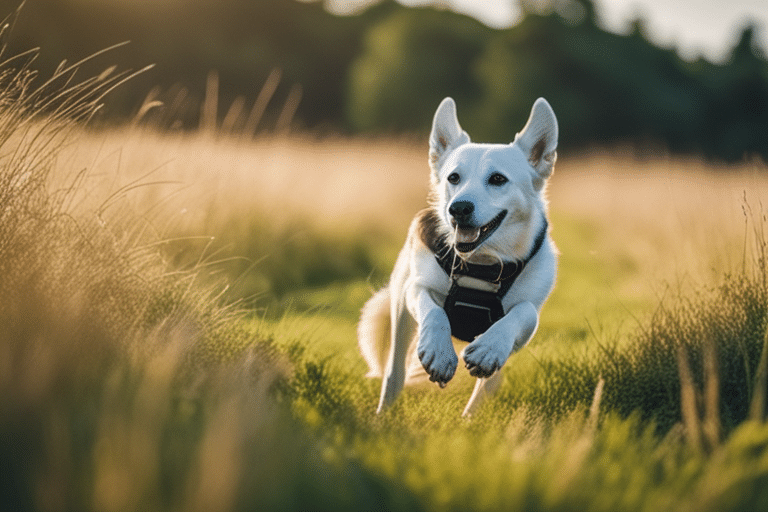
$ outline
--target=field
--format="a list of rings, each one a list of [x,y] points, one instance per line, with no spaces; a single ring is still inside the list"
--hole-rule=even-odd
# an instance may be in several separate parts
[[[12,86],[6,88],[0,144],[0,261],[4,302],[0,311],[0,461],[4,467],[3,510],[758,510],[768,508],[768,427],[765,423],[767,352],[763,350],[768,309],[764,196],[768,178],[762,163],[723,168],[691,159],[638,159],[627,149],[561,157],[549,188],[553,235],[561,254],[558,281],[533,342],[506,364],[502,389],[475,418],[459,418],[474,383],[461,371],[445,390],[427,385],[407,388],[391,411],[374,416],[380,382],[364,379],[365,368],[356,348],[355,326],[361,305],[387,279],[411,216],[425,204],[427,173],[425,144],[422,140],[317,138],[311,135],[265,135],[251,141],[214,133],[161,134],[135,126],[107,130],[83,129],[67,115],[40,116]]]

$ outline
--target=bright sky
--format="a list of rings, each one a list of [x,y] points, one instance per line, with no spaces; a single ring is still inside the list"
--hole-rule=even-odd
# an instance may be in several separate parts
[[[655,42],[667,46],[675,45],[683,57],[694,58],[702,53],[711,60],[720,61],[726,56],[747,21],[751,19],[757,21],[762,30],[758,34],[758,40],[764,51],[768,52],[768,0],[596,0],[599,15],[609,30],[616,32],[625,32],[627,22],[640,13],[645,20]],[[517,21],[519,0],[397,0],[406,5],[441,4],[453,9],[473,16],[491,26],[500,27],[508,26]],[[366,4],[376,0],[330,0],[335,4]]]
[[[666,46],[675,44],[683,56],[692,58],[701,53],[713,60],[721,60],[732,46],[741,29],[751,18],[763,26],[758,35],[762,48],[768,52],[768,0],[597,0],[598,13],[608,29],[617,32],[624,32],[628,21],[640,13],[646,21],[655,41]],[[515,22],[519,14],[516,0],[444,0],[454,9],[474,16],[492,26],[507,26]],[[414,3],[414,0],[401,0],[402,3]]]

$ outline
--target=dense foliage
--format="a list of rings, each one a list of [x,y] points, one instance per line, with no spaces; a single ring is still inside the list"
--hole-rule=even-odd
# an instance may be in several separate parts
[[[215,89],[219,120],[235,128],[248,126],[249,109],[273,70],[280,69],[278,88],[261,99],[272,99],[265,115],[254,117],[247,131],[273,129],[285,104],[299,102],[294,122],[310,129],[357,132],[426,131],[435,106],[445,94],[457,98],[463,125],[481,140],[507,141],[513,137],[537,96],[548,97],[561,121],[562,149],[577,149],[595,145],[632,144],[639,152],[661,149],[733,161],[752,154],[768,155],[768,61],[755,43],[755,28],[747,25],[725,62],[685,61],[673,50],[653,45],[638,18],[625,36],[603,30],[594,0],[570,0],[562,2],[522,2],[525,17],[515,27],[494,31],[469,17],[430,8],[410,8],[385,0],[357,15],[342,17],[327,13],[320,3],[283,0],[170,0],[154,3],[29,0],[14,30],[14,49],[43,45],[49,53],[36,64],[49,73],[61,59],[82,56],[126,39],[133,42],[120,56],[123,66],[135,68],[154,61],[158,66],[128,90],[118,91],[107,113],[117,118],[136,115],[144,99],[161,100],[165,106],[146,116],[162,127],[197,127],[210,71],[219,73]],[[0,0],[2,12],[13,12],[17,0]]]

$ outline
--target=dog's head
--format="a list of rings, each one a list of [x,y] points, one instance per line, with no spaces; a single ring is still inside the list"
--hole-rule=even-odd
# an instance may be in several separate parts
[[[433,204],[441,225],[439,229],[456,249],[460,257],[473,260],[523,258],[542,223],[545,205],[542,191],[555,165],[558,127],[555,115],[547,101],[541,98],[535,102],[527,123],[511,144],[474,144],[458,122],[455,102],[450,98],[445,98],[435,113],[430,139],[430,160]]]

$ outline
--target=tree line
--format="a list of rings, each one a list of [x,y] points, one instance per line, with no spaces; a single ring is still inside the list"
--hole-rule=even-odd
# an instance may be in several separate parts
[[[10,33],[7,52],[39,46],[43,49],[35,64],[46,76],[63,58],[74,60],[126,39],[132,43],[103,58],[120,66],[138,68],[153,62],[156,67],[115,92],[103,114],[109,122],[134,117],[148,99],[164,103],[144,117],[165,129],[190,129],[199,125],[201,108],[211,87],[210,72],[215,71],[219,122],[230,113],[229,105],[241,105],[242,113],[234,112],[230,125],[245,124],[249,110],[260,93],[267,106],[258,120],[258,130],[273,128],[286,101],[298,102],[292,123],[310,131],[352,133],[426,133],[438,102],[448,94],[457,100],[462,125],[478,140],[509,142],[524,121],[535,98],[546,96],[559,117],[563,150],[622,144],[731,161],[754,155],[768,158],[768,61],[756,42],[756,26],[745,26],[725,61],[685,60],[672,48],[658,47],[650,41],[642,19],[631,20],[626,35],[614,34],[601,28],[598,6],[591,0],[563,0],[548,2],[521,0],[522,20],[510,29],[492,29],[467,16],[431,8],[406,8],[392,0],[385,0],[353,16],[329,14],[321,3],[290,0],[165,0],[161,2],[110,2],[90,0],[27,0]],[[13,13],[17,2],[0,0],[3,12]]]

